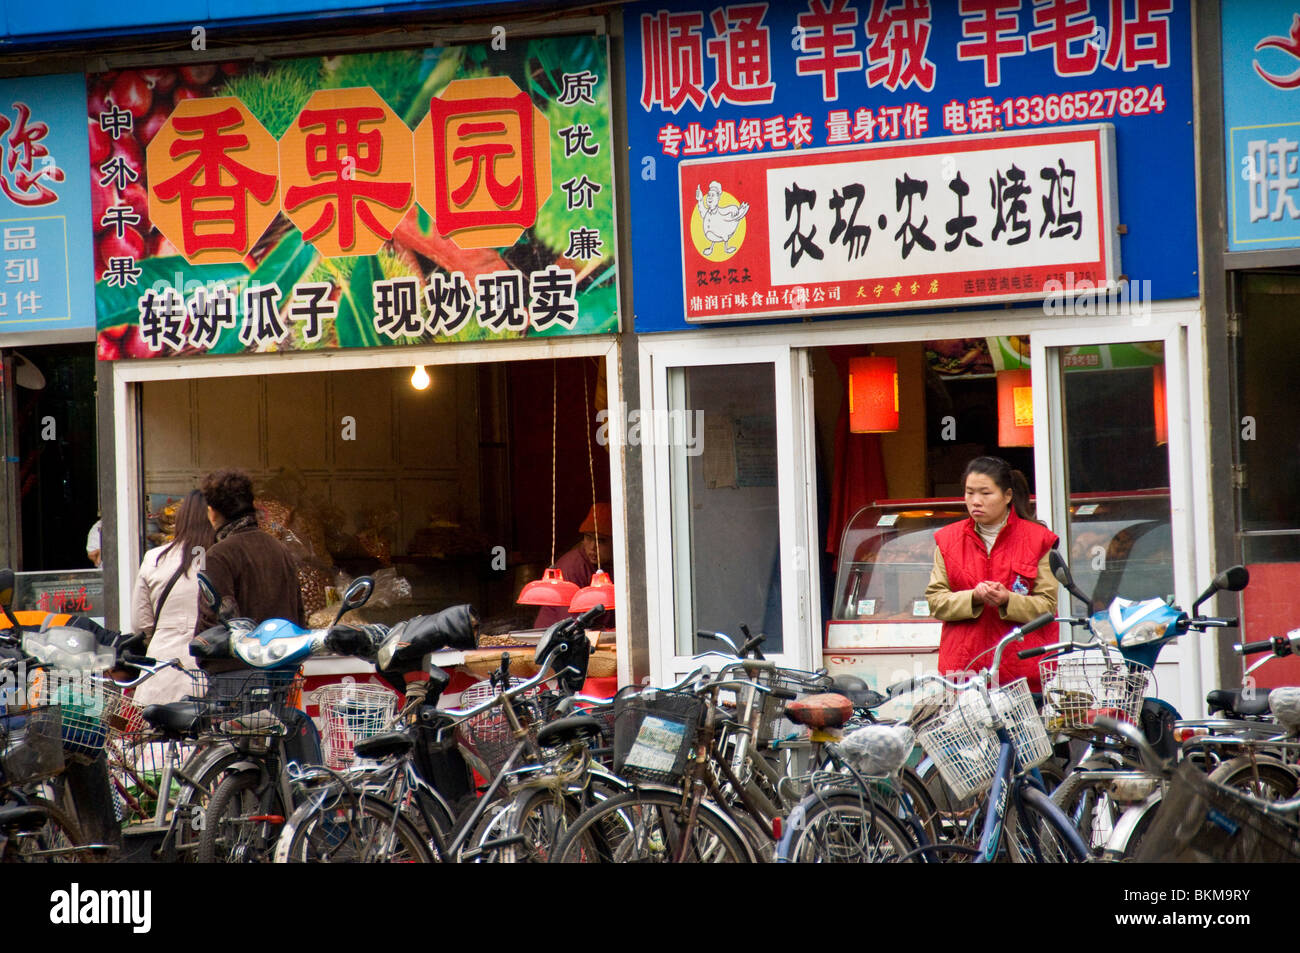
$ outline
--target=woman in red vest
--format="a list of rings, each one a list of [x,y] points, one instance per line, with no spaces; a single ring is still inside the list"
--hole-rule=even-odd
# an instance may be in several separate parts
[[[936,531],[937,548],[926,596],[932,616],[943,622],[938,662],[940,673],[973,672],[991,666],[994,646],[1018,623],[1027,622],[1045,612],[1055,612],[1058,587],[1049,567],[1047,553],[1057,545],[1058,537],[1031,516],[1026,478],[1001,458],[985,456],[972,459],[964,472],[965,504],[971,517]],[[1031,691],[1041,691],[1037,660],[1021,661],[1015,655],[1021,649],[1057,641],[1055,626],[1047,626],[1005,650],[998,679],[1001,685],[1026,676]]]

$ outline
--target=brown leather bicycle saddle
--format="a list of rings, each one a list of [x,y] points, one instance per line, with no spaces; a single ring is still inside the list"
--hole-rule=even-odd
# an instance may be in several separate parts
[[[846,723],[853,714],[853,703],[847,696],[836,693],[819,693],[789,702],[785,705],[785,717],[793,722],[810,727],[837,727]]]

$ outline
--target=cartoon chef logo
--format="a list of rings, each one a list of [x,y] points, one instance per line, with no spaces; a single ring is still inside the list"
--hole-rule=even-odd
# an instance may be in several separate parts
[[[1289,36],[1269,36],[1260,40],[1253,49],[1257,52],[1267,49],[1279,50],[1295,59],[1300,59],[1300,14],[1295,14],[1292,21]],[[1275,75],[1267,72],[1256,59],[1253,66],[1258,75],[1272,86],[1282,89],[1292,89],[1300,87],[1300,68],[1285,75]],[[1284,62],[1278,59],[1274,61]]]
[[[749,209],[748,203],[739,202],[735,197],[723,190],[719,182],[711,181],[706,195],[698,184],[695,191],[696,205],[691,217],[691,235],[697,251],[706,259],[716,262],[725,261],[738,252],[746,235],[745,218]]]

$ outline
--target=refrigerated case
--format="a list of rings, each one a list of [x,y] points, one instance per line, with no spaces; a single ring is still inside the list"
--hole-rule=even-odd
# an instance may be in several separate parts
[[[831,619],[827,622],[823,650],[824,663],[831,672],[855,674],[879,691],[892,682],[936,669],[941,623],[931,618],[925,595],[933,564],[935,530],[968,516],[961,499],[878,501],[859,510],[846,525],[840,544]],[[1162,488],[1118,494],[1078,494],[1070,500],[1070,523],[1061,545],[1081,590],[1093,596],[1092,610],[1104,607],[1116,596],[1141,600],[1173,593],[1169,493]]]

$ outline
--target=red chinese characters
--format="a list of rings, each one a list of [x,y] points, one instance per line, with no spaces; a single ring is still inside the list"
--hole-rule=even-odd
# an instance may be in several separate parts
[[[39,121],[31,122],[31,109],[25,102],[15,102],[16,123],[0,115],[0,136],[4,136],[4,175],[0,175],[0,188],[11,201],[22,206],[40,206],[58,201],[58,194],[46,184],[43,179],[56,183],[64,181],[64,173],[49,160],[49,150],[40,142],[49,132],[48,124]],[[38,167],[34,168],[34,161],[44,159]]]
[[[431,102],[430,110],[415,131],[419,160],[416,169],[417,202],[433,216],[436,229],[463,248],[503,247],[514,243],[525,228],[532,226],[542,205],[550,196],[552,188],[549,123],[528,97],[508,77],[456,80]]]
[[[930,33],[931,6],[928,0],[903,0],[897,5],[891,6],[889,0],[873,0],[865,28],[871,41],[867,48],[867,81],[870,86],[882,84],[891,92],[914,83],[925,91],[933,90],[936,66],[925,57]]]
[[[1055,70],[1058,76],[1091,75],[1095,70],[1099,61],[1098,28],[1096,18],[1089,14],[1090,0],[1049,0],[1034,6],[1033,18],[1036,29],[1029,34],[1029,45],[1032,50],[1049,49],[1053,51]]]
[[[707,101],[703,85],[703,13],[672,14],[661,11],[656,15],[643,15],[641,19],[641,42],[644,71],[641,99],[642,108],[649,110],[654,105],[675,113],[688,101],[701,110]]]
[[[962,18],[962,35],[967,38],[957,44],[957,60],[984,60],[984,81],[986,86],[999,86],[1001,81],[1000,62],[1003,57],[1024,55],[1026,48],[1025,37],[1016,35],[1021,0],[960,0],[959,9]]]
[[[278,212],[277,143],[239,100],[230,96],[182,101],[147,147],[150,219],[192,264],[242,261]]]
[[[303,238],[327,257],[376,254],[412,204],[415,178],[412,136],[408,128],[372,88],[322,90],[314,94],[280,141],[280,168],[284,186],[283,206],[286,214],[303,233]]]
[[[772,103],[776,84],[772,82],[769,29],[762,24],[768,9],[768,3],[714,9],[711,14],[711,22],[716,36],[707,41],[708,54],[715,61],[717,78],[708,91],[714,106],[724,101],[738,105]]]
[[[797,17],[796,49],[800,52],[796,60],[797,75],[821,75],[823,101],[834,101],[839,98],[838,73],[861,71],[863,66],[862,53],[856,49],[856,32],[859,21],[858,11],[846,0],[808,0],[808,10]]]

